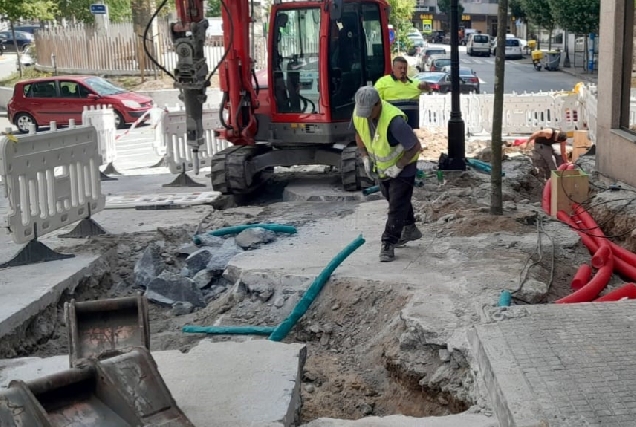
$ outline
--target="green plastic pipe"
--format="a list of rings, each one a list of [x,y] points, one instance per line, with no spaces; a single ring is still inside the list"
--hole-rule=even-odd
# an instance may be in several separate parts
[[[237,335],[269,335],[273,333],[275,329],[274,327],[258,326],[213,326],[209,327],[195,326],[184,326],[181,332],[188,333],[200,333],[218,335],[232,334]]]
[[[247,229],[254,228],[263,228],[272,231],[282,233],[293,234],[297,233],[296,227],[288,225],[269,223],[263,224],[247,224],[216,229],[208,232],[206,234],[214,236],[221,236],[237,234]],[[196,234],[193,238],[195,244],[200,245],[202,242],[201,238]]]
[[[285,338],[297,322],[307,311],[313,302],[317,297],[335,269],[350,255],[357,249],[365,243],[364,238],[360,235],[332,259],[322,272],[317,276],[312,284],[294,308],[288,317],[284,321],[280,323],[269,337],[270,341],[280,341]]]

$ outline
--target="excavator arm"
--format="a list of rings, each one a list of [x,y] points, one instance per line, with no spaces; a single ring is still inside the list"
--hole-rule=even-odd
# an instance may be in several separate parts
[[[175,85],[180,91],[180,98],[185,105],[187,142],[193,152],[195,175],[199,170],[198,151],[204,140],[202,121],[203,106],[207,99],[205,92],[210,83],[210,78],[218,69],[220,76],[220,86],[223,93],[220,116],[223,127],[217,134],[235,145],[253,145],[257,127],[254,111],[257,106],[257,94],[252,83],[252,77],[255,81],[254,62],[250,55],[249,23],[252,19],[249,8],[250,0],[221,0],[225,53],[210,74],[205,54],[205,41],[208,24],[205,13],[203,0],[176,0],[176,10],[179,22],[171,24],[172,39],[178,59],[174,73]]]

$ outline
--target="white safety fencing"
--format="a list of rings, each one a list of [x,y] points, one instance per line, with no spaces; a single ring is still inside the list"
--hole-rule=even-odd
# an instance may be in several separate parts
[[[82,115],[82,124],[85,126],[92,126],[96,129],[98,136],[99,153],[104,164],[110,164],[117,159],[117,151],[115,142],[117,137],[116,132],[116,123],[115,114],[111,105],[98,105],[96,106],[85,106]]]
[[[161,137],[156,142],[155,150],[158,154],[163,156],[172,174],[184,173],[193,169],[193,163],[192,148],[187,144],[185,108],[177,104],[174,108],[167,107],[158,127],[161,131]],[[204,142],[199,148],[199,168],[211,167],[211,159],[214,154],[228,147],[229,143],[214,136],[214,131],[218,126],[218,107],[205,105],[203,111]]]
[[[504,95],[503,135],[528,134],[544,127],[554,127],[567,131],[574,130],[578,124],[578,100],[576,94],[568,93],[545,93],[517,94],[513,93]],[[467,134],[491,133],[494,110],[494,94],[469,94],[460,96],[460,106]],[[420,127],[432,130],[447,128],[451,109],[451,94],[435,95],[424,95],[420,97]]]
[[[596,85],[586,85],[579,88],[578,98],[578,102],[580,110],[579,119],[580,125],[579,129],[588,129],[588,138],[594,143],[596,142],[597,126],[597,114],[598,110],[597,89]],[[636,123],[636,118],[633,116],[632,111],[636,111],[634,108],[630,108],[630,124]]]
[[[21,244],[26,243],[38,237],[88,217],[103,210],[105,206],[105,197],[101,191],[100,172],[98,168],[102,161],[98,139],[98,133],[93,126],[75,127],[73,120],[68,129],[57,130],[56,123],[52,122],[50,131],[9,137],[3,137],[0,143],[0,174],[3,178],[5,193],[9,203],[9,211],[6,222],[15,243]]]

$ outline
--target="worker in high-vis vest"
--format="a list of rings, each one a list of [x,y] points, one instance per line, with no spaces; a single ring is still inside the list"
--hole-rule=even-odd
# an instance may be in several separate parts
[[[408,77],[408,64],[405,58],[399,56],[393,59],[391,74],[384,76],[377,80],[375,86],[382,100],[386,101],[399,108],[407,115],[407,123],[414,129],[419,129],[419,112],[420,108],[419,101],[420,95],[424,92],[430,92],[431,88],[427,82],[413,80]]]
[[[422,147],[413,130],[406,121],[406,116],[400,109],[381,99],[377,90],[372,85],[359,88],[355,96],[355,107],[353,115],[353,122],[356,132],[356,143],[362,157],[366,174],[371,178],[378,178],[381,192],[389,203],[388,217],[381,239],[380,261],[389,262],[395,259],[395,247],[421,238],[423,233],[416,227],[413,206],[411,201],[417,172],[417,163]]]

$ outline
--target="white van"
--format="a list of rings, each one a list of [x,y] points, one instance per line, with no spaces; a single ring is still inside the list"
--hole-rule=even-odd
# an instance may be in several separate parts
[[[469,56],[481,55],[490,56],[491,48],[491,39],[489,35],[485,34],[479,34],[473,33],[469,35],[468,40],[466,46],[466,51]]]

